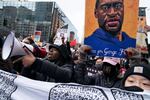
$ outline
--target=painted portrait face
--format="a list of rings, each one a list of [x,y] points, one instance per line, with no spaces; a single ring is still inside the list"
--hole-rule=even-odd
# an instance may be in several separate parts
[[[150,90],[150,80],[142,76],[138,75],[131,75],[126,79],[125,83],[125,87],[135,86],[139,87],[144,90]]]
[[[122,26],[124,15],[124,9],[123,0],[99,0],[99,4],[98,2],[96,9],[95,7],[95,16],[97,19],[100,27],[106,31],[110,33],[114,36],[116,36],[118,32],[120,32]]]

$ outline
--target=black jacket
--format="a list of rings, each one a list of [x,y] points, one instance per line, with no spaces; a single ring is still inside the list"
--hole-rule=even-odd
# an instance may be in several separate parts
[[[22,72],[22,75],[30,78],[43,81],[47,81],[62,82],[70,82],[72,78],[72,72],[73,74],[72,70],[73,72],[72,68],[73,68],[71,64],[65,64],[61,66],[59,66],[55,64],[52,63],[52,62],[45,60],[45,61],[40,59],[36,59],[35,61],[30,68],[24,68]],[[53,79],[55,80],[52,80]]]
[[[70,82],[72,78],[73,74],[73,67],[70,56],[67,49],[65,45],[61,45],[61,46],[56,45],[52,44],[54,45],[50,45],[49,50],[52,47],[57,49],[60,53],[61,54],[59,58],[54,61],[43,60],[41,59],[36,59],[34,63],[29,67],[31,68],[24,68],[22,72],[22,75],[27,77],[30,78],[37,80],[53,82]]]

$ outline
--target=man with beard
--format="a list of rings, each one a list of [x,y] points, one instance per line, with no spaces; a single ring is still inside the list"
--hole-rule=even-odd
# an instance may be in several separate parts
[[[119,57],[125,57],[124,49],[125,49],[129,47],[135,47],[136,41],[136,40],[130,37],[124,32],[121,31],[122,26],[124,17],[124,6],[123,1],[125,0],[96,0],[95,9],[95,17],[96,17],[100,28],[96,29],[91,36],[90,36],[86,38],[85,37],[84,44],[91,46],[93,50],[92,51],[92,55],[101,56]]]

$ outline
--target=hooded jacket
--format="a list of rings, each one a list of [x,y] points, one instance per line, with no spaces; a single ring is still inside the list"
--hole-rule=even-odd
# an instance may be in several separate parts
[[[51,48],[55,48],[59,51],[60,55],[59,59],[55,60],[54,63],[61,66],[62,65],[64,65],[66,63],[71,63],[72,61],[71,56],[69,52],[69,51],[65,45],[60,45],[60,46],[53,44],[49,46],[49,51]]]
[[[106,56],[115,57],[119,57],[121,58],[126,56],[124,52],[124,48],[125,49],[129,47],[135,47],[136,41],[136,40],[130,37],[124,32],[121,33],[122,35],[123,40],[121,41],[119,41],[117,37],[114,37],[109,33],[100,28],[98,29],[90,36],[86,38],[85,37],[84,44],[91,46],[93,50],[92,51],[91,55],[100,56]]]
[[[71,59],[68,53],[67,54],[67,50],[65,46],[51,45],[49,48],[53,47],[57,49],[60,53],[61,55],[60,59],[57,60],[52,62],[51,61],[39,59],[37,58],[34,63],[29,67],[31,68],[24,68],[22,72],[22,75],[30,78],[43,81],[58,82],[70,82],[72,77],[72,72],[73,74],[72,69],[73,71],[72,67],[73,68],[72,62],[71,64],[69,60]]]

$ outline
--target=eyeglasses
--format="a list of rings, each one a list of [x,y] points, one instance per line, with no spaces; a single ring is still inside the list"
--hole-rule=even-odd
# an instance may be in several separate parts
[[[115,3],[105,4],[100,6],[100,8],[104,11],[108,12],[112,6],[114,9],[115,10],[121,10],[119,9],[123,8],[123,3],[119,2],[117,2]]]

